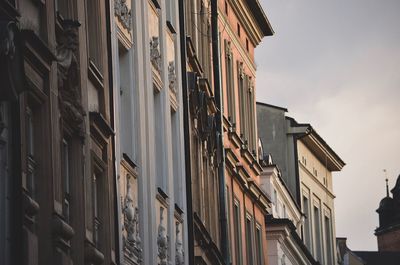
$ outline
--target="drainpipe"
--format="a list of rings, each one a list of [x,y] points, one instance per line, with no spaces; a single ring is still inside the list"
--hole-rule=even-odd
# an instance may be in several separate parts
[[[211,1],[211,20],[212,42],[213,69],[214,81],[214,91],[217,108],[216,118],[217,136],[219,139],[220,148],[219,148],[221,160],[218,164],[219,188],[220,217],[221,239],[221,249],[223,258],[225,264],[229,264],[228,238],[226,209],[225,180],[225,156],[223,138],[223,128],[222,117],[223,113],[222,98],[221,96],[222,92],[220,76],[219,46],[218,17],[218,1]]]
[[[184,134],[185,163],[185,173],[186,177],[185,182],[186,186],[187,222],[188,255],[189,264],[194,264],[194,239],[193,216],[192,199],[192,195],[191,162],[190,138],[189,117],[189,99],[187,83],[186,54],[186,43],[185,20],[185,0],[179,0],[178,4],[179,6],[179,22],[180,40],[181,62],[182,84],[183,108]]]

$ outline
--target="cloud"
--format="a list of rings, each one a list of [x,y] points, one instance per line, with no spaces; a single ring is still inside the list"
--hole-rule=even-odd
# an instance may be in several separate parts
[[[343,171],[334,175],[334,188],[336,197],[336,235],[348,237],[350,247],[362,250],[376,250],[376,239],[373,233],[378,223],[378,216],[375,211],[385,193],[385,184],[382,169],[387,168],[392,187],[400,170],[400,106],[397,102],[400,98],[400,30],[399,1],[387,0],[383,2],[371,0],[335,1],[322,1],[310,0],[306,2],[290,0],[282,1],[270,1],[261,1],[276,33],[273,37],[266,38],[256,51],[256,58],[266,58],[258,62],[257,85],[257,100],[287,107],[290,115],[300,122],[310,122],[328,143],[347,163]]]

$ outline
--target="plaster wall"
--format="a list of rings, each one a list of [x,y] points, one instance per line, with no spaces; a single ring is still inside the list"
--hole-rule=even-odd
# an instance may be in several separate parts
[[[317,260],[318,258],[318,247],[321,247],[321,262],[324,264],[336,264],[336,245],[334,241],[336,237],[335,228],[334,197],[331,191],[331,188],[327,188],[323,183],[321,176],[319,177],[315,176],[310,170],[313,166],[326,173],[327,183],[331,183],[331,174],[319,161],[302,142],[299,140],[297,141],[299,162],[299,173],[301,189],[301,197],[306,197],[309,203],[309,216],[305,217],[311,221],[311,247],[310,251]],[[317,216],[314,216],[314,207],[317,207],[320,215],[319,217],[319,231],[316,221]],[[327,227],[325,221],[325,217],[329,218],[330,223],[330,227]],[[307,166],[301,161],[302,157],[307,157]],[[321,235],[319,240],[316,235]],[[330,244],[328,244],[328,238],[330,238]],[[327,260],[330,254],[331,260]],[[303,213],[305,205],[302,206]],[[329,230],[329,234],[326,232]]]

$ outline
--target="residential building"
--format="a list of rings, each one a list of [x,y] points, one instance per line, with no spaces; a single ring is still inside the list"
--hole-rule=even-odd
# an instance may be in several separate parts
[[[170,0],[128,1],[117,0],[111,2],[110,12],[111,24],[111,35],[113,82],[113,92],[116,136],[115,141],[116,150],[115,155],[117,177],[117,231],[119,231],[119,239],[118,264],[188,264],[188,248],[186,214],[186,191],[184,163],[185,159],[183,125],[183,108],[180,39],[180,32],[178,14],[178,2]]]
[[[218,0],[218,29],[219,39],[221,84],[222,82],[223,137],[225,164],[224,178],[226,205],[226,213],[228,217],[228,242],[229,262],[238,265],[263,264],[267,263],[267,250],[265,216],[267,215],[270,204],[270,200],[260,188],[260,176],[262,168],[259,162],[255,98],[256,89],[256,70],[254,54],[254,50],[264,37],[273,35],[273,30],[258,0],[246,0],[240,1]]]
[[[271,200],[271,214],[267,215],[266,222],[267,250],[268,264],[272,265],[275,264],[318,264],[313,257],[301,239],[301,229],[304,218],[300,208],[295,201],[282,178],[278,166],[274,163],[271,155],[266,155],[261,162],[263,169],[260,178],[261,188]],[[259,154],[263,154],[263,149],[261,141]]]
[[[225,243],[220,229],[225,226],[220,224],[221,216],[221,203],[224,203],[224,193],[221,194],[219,169],[222,165],[221,155],[222,151],[221,135],[218,131],[218,119],[219,111],[217,98],[220,93],[219,87],[215,85],[215,77],[213,65],[217,63],[213,58],[212,35],[211,31],[213,27],[211,19],[212,8],[210,0],[188,0],[179,2],[182,10],[179,14],[181,27],[182,71],[187,74],[183,76],[184,117],[186,165],[188,237],[189,243],[189,249],[187,254],[190,264],[225,264],[222,247]]]
[[[113,125],[110,65],[109,24],[107,19],[108,1],[46,1],[10,0],[0,2],[1,32],[1,87],[0,91],[1,105],[1,190],[0,264],[115,264],[116,239],[115,220],[113,215],[115,208],[115,180],[113,158]]]
[[[257,102],[257,116],[259,125],[258,129],[265,152],[270,153],[274,158],[281,171],[283,179],[305,217],[301,233],[303,241],[310,251],[315,259],[322,264],[336,264],[335,220],[334,209],[334,197],[332,183],[332,172],[340,171],[345,164],[342,160],[313,128],[310,124],[301,124],[292,118],[286,116],[287,109]]]

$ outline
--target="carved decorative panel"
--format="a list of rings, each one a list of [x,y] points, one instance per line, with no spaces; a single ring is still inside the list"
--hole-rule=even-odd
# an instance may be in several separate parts
[[[142,243],[139,229],[140,225],[139,220],[139,212],[137,194],[138,194],[137,185],[137,173],[135,167],[128,161],[124,159],[121,164],[119,183],[121,199],[121,206],[122,212],[120,220],[122,229],[122,233],[124,256],[125,264],[141,264],[142,260]]]
[[[170,244],[168,234],[168,196],[159,188],[157,196],[156,204],[157,214],[157,239],[158,261],[157,265],[166,265],[170,264],[170,259],[168,254],[169,244]]]
[[[116,19],[117,29],[117,34],[120,41],[123,46],[127,49],[131,48],[132,44],[132,20],[131,5],[131,1],[123,0],[115,0],[114,7],[114,11]]]

